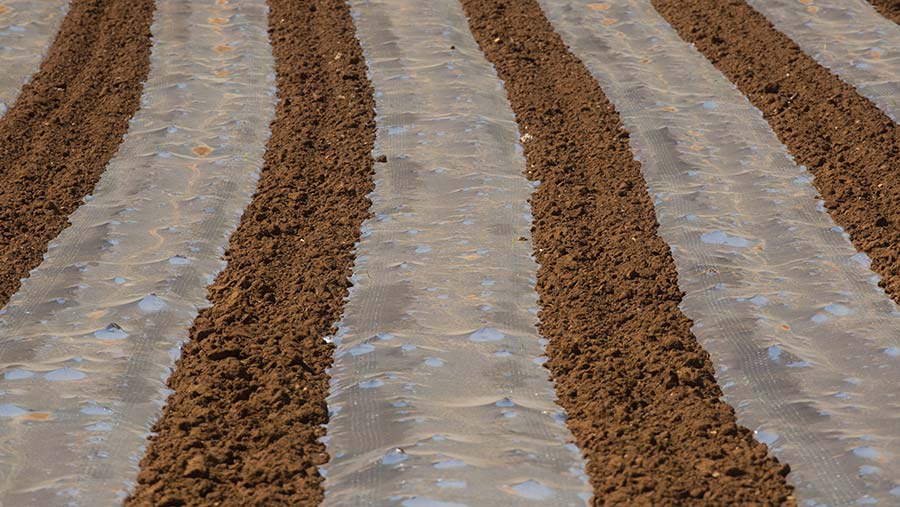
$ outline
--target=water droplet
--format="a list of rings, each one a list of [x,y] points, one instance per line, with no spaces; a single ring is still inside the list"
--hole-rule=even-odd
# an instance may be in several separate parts
[[[141,311],[148,313],[157,312],[163,310],[167,306],[164,300],[152,293],[139,300],[138,307]]]
[[[355,346],[347,350],[350,355],[355,357],[361,355],[367,354],[372,352],[376,349],[373,345],[364,343]]]
[[[169,263],[173,265],[187,265],[191,264],[190,259],[180,255],[175,255],[168,260]]]
[[[380,387],[384,385],[383,381],[376,378],[368,380],[359,382],[358,384],[361,389],[370,389]]]
[[[878,450],[872,447],[867,446],[863,446],[852,449],[852,453],[856,456],[864,459],[875,460],[879,460],[883,459],[884,455]]]
[[[86,415],[101,416],[108,416],[113,414],[113,412],[107,408],[96,405],[89,405],[80,409],[81,413]]]
[[[503,340],[505,335],[501,332],[494,328],[487,327],[483,327],[469,335],[469,339],[474,342],[482,343],[487,342],[494,342]]]
[[[385,465],[394,465],[406,461],[409,457],[403,450],[399,448],[395,448],[382,457],[381,463]]]
[[[881,469],[877,467],[869,465],[859,466],[859,475],[877,475],[881,473]]]
[[[437,469],[452,469],[466,467],[467,465],[464,461],[457,459],[449,459],[445,460],[442,460],[435,463],[432,466]]]
[[[509,488],[512,493],[523,498],[534,500],[545,500],[554,496],[555,491],[547,486],[535,480],[531,479],[515,485],[514,485]]]
[[[823,309],[827,312],[833,315],[840,316],[846,316],[851,314],[852,312],[850,308],[844,305],[838,304],[829,304]]]
[[[755,433],[756,440],[767,445],[767,446],[771,446],[779,439],[779,435],[773,432],[763,431],[758,430]]]
[[[506,397],[504,397],[504,398],[494,403],[498,407],[504,408],[507,408],[515,406],[515,404],[510,398]]]
[[[441,488],[460,489],[466,489],[467,485],[466,481],[460,480],[450,480],[440,479],[435,482],[436,486]]]
[[[828,320],[828,316],[824,314],[820,313],[817,314],[810,318],[810,320],[815,323],[820,324],[825,322]]]
[[[11,404],[0,404],[0,417],[18,417],[27,414],[29,411],[22,408]]]
[[[94,335],[97,339],[104,340],[119,340],[127,338],[128,334],[116,323],[111,323],[103,329],[95,331]]]
[[[776,345],[772,345],[767,349],[767,353],[770,360],[774,362],[780,362],[780,358],[783,351],[780,346]]]
[[[429,357],[424,362],[427,366],[436,367],[442,367],[445,363],[445,361],[439,358]]]
[[[105,422],[99,422],[85,427],[86,431],[99,432],[107,432],[112,431],[112,424]]]
[[[87,375],[81,371],[68,367],[64,367],[47,373],[43,376],[50,381],[72,381],[84,379]]]
[[[34,376],[34,373],[30,371],[22,369],[12,369],[4,372],[4,380],[21,380],[30,378]]]
[[[757,306],[764,306],[769,303],[769,299],[764,296],[757,295],[750,299],[749,301],[753,304]]]
[[[700,239],[703,242],[709,244],[718,244],[743,248],[752,246],[752,243],[747,239],[737,236],[733,236],[721,231],[714,231],[701,234]]]

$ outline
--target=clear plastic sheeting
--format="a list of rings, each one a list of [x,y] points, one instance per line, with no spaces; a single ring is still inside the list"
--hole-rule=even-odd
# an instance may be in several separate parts
[[[900,409],[900,313],[879,287],[865,255],[855,251],[846,234],[830,220],[811,183],[812,175],[794,163],[758,111],[693,47],[682,41],[646,0],[623,0],[601,3],[567,0],[540,0],[549,18],[571,49],[591,70],[621,114],[654,201],[662,237],[670,244],[685,295],[681,308],[695,323],[693,332],[713,358],[719,382],[741,423],[755,430],[757,439],[770,445],[776,455],[792,467],[791,479],[801,506],[900,503]]]
[[[516,124],[501,83],[469,33],[467,21],[457,0],[350,0],[350,5],[377,95],[377,153],[387,156],[387,163],[377,165],[372,218],[364,223],[350,296],[335,341],[337,349],[332,375],[327,447],[332,459],[325,469],[325,505],[437,507],[533,505],[580,506],[590,497],[579,449],[574,446],[543,362],[542,342],[536,331],[535,263],[531,257],[529,187]]]
[[[861,95],[871,100],[895,122],[900,120],[900,26],[882,16],[865,0],[809,0],[805,1],[789,0],[747,0],[752,7],[762,14],[780,31],[789,37],[820,64],[828,68],[847,83],[855,87]]]
[[[54,38],[70,3],[66,0],[0,0],[0,77],[0,117],[13,104],[23,86],[38,69],[44,55]]]
[[[164,384],[198,309],[207,304],[206,287],[223,267],[222,252],[255,188],[274,105],[274,63],[267,37],[267,10],[264,0],[222,1],[158,0],[153,31],[151,66],[141,105],[115,158],[111,161],[92,196],[70,217],[72,225],[53,241],[43,263],[31,273],[0,316],[0,504],[7,506],[109,506],[118,504],[132,485],[150,427],[168,394]]]

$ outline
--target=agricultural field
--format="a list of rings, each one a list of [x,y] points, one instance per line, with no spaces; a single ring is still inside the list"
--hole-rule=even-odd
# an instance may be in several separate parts
[[[0,0],[0,507],[357,506],[444,507],[513,506],[900,506],[900,0]]]

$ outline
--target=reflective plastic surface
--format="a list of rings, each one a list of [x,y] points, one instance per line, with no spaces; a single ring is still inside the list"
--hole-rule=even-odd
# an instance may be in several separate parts
[[[14,507],[70,505],[95,507],[117,505],[133,482],[148,432],[167,395],[165,381],[199,307],[206,305],[206,286],[223,266],[222,251],[254,189],[274,108],[274,64],[267,38],[267,13],[264,0],[216,1],[158,0],[152,32],[154,37],[150,72],[141,103],[117,155],[111,161],[92,195],[70,218],[72,225],[51,243],[49,252],[0,315],[0,504]]]
[[[0,117],[13,104],[22,87],[38,69],[44,55],[54,38],[68,8],[68,0],[0,0],[0,77]]]
[[[880,288],[865,255],[855,251],[846,234],[832,222],[816,195],[811,173],[794,163],[758,111],[698,52],[679,37],[646,0],[595,1],[539,0],[553,24],[576,55],[589,67],[621,114],[655,204],[661,235],[671,247],[685,295],[681,309],[695,322],[693,331],[712,358],[727,401],[735,408],[740,422],[752,429],[792,470],[790,477],[801,505],[897,504],[900,500],[900,405],[900,313]]]
[[[536,330],[535,262],[531,259],[529,196],[531,188],[523,173],[525,163],[518,141],[519,135],[501,83],[473,40],[457,0],[351,0],[351,6],[376,93],[378,133],[377,152],[387,157],[386,164],[376,164],[376,189],[372,195],[374,217],[364,224],[351,294],[335,341],[338,347],[333,369],[327,446],[332,460],[325,466],[326,505],[433,507],[534,505],[583,506],[590,495],[579,450],[567,442],[572,440],[542,361],[542,344]]]

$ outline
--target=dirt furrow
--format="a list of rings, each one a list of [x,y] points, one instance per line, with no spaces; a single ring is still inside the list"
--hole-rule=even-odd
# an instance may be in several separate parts
[[[741,0],[691,0],[686,2],[670,0],[653,0],[653,4],[686,41],[691,42],[763,112],[765,118],[799,164],[805,165],[815,176],[814,183],[834,221],[847,230],[855,247],[872,258],[871,269],[884,278],[880,284],[895,301],[900,301],[900,160],[900,128],[872,103],[801,51],[795,43],[774,28],[764,17]]]
[[[340,316],[351,273],[354,247],[369,206],[375,130],[373,93],[347,5],[341,0],[270,0],[270,38],[276,60],[279,102],[257,192],[230,241],[227,267],[208,290],[212,307],[199,313],[168,386],[173,390],[141,464],[137,487],[124,504],[156,507],[190,505],[243,506],[314,506],[322,500],[321,479],[315,467],[328,459],[321,441],[327,417],[328,380],[325,371],[332,361],[332,347],[323,340]]]
[[[148,74],[151,39],[150,27],[154,8],[154,0],[74,0],[39,70],[22,90],[16,102],[0,120],[0,306],[5,305],[29,271],[39,264],[49,242],[68,226],[67,218],[91,192],[107,164],[116,152],[132,116],[139,106],[142,84]]]
[[[867,0],[877,11],[885,17],[895,22],[900,23],[900,1],[896,0]]]
[[[566,49],[534,1],[462,0],[476,38],[504,81],[523,136],[529,178],[542,181],[532,199],[534,244],[540,267],[537,286],[541,304],[541,333],[550,340],[547,363],[557,383],[557,391],[569,417],[569,425],[589,461],[588,471],[595,489],[594,505],[792,505],[791,487],[784,481],[788,468],[767,455],[766,447],[754,440],[750,431],[736,424],[733,410],[721,400],[709,358],[690,331],[691,321],[681,313],[675,266],[667,246],[658,235],[653,206],[620,118],[584,65]]]

